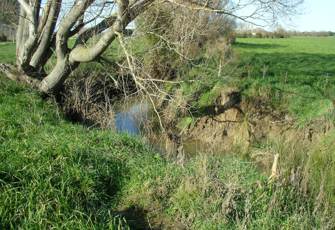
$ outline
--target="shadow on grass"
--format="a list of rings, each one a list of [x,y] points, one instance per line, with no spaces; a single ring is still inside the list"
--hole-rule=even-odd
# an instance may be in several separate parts
[[[276,44],[262,44],[252,43],[238,42],[234,44],[234,47],[238,48],[253,49],[270,49],[283,48],[288,46]]]
[[[147,211],[140,207],[136,206],[131,206],[129,207],[116,213],[119,216],[125,219],[130,229],[138,230],[157,229],[157,230],[162,228],[159,226],[157,226],[153,227],[149,222],[147,216]]]
[[[297,53],[258,53],[256,54],[251,54],[241,55],[241,61],[239,61],[239,66],[244,67],[248,66],[249,75],[251,70],[252,76],[262,76],[263,74],[267,76],[290,75],[320,76],[335,76],[335,55],[329,54],[319,54]]]

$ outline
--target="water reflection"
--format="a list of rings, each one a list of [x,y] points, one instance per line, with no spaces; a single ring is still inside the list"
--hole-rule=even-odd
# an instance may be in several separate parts
[[[123,133],[127,133],[131,135],[140,135],[141,133],[141,127],[148,119],[149,109],[149,105],[146,103],[135,103],[135,104],[128,106],[124,106],[121,110],[116,113],[115,118],[115,125],[117,132]]]
[[[151,129],[148,130],[146,129],[148,125],[156,117],[152,115],[151,107],[149,103],[136,101],[130,102],[128,102],[118,106],[115,116],[115,127],[118,133],[126,133],[132,135],[143,137],[152,147],[161,153],[171,156],[176,155],[184,155],[188,158],[195,154],[202,153],[210,153],[215,150],[210,145],[203,143],[199,140],[184,139],[176,132],[167,131],[169,133],[163,133],[159,131],[154,131]],[[172,135],[175,138],[171,138]]]
[[[119,112],[121,113],[117,113],[115,117],[115,125],[117,132],[123,133],[127,133],[131,135],[139,135],[140,133],[140,128],[132,115],[127,112]]]

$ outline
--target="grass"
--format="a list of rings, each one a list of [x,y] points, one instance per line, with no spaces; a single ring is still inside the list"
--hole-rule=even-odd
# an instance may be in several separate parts
[[[246,96],[251,98],[260,97],[267,101],[274,109],[281,110],[287,112],[297,119],[298,123],[305,125],[311,121],[320,117],[327,116],[331,113],[335,99],[335,69],[333,64],[335,61],[335,38],[331,37],[322,38],[304,37],[294,37],[285,39],[239,39],[236,48],[239,57],[238,66],[243,69],[241,75],[243,78],[240,85]]]
[[[305,127],[315,120],[326,117],[333,120],[332,112],[335,99],[335,50],[335,37],[294,37],[282,39],[273,39],[239,38],[234,46],[234,59],[224,66],[221,75],[218,74],[219,61],[215,55],[205,58],[201,56],[197,59],[182,72],[183,79],[192,80],[192,83],[187,82],[182,84],[182,90],[192,106],[201,111],[201,108],[213,104],[218,94],[223,88],[232,86],[240,89],[244,97],[244,101],[254,101],[259,100],[274,110],[288,114],[296,120],[297,125]]]
[[[335,184],[333,178],[335,174],[335,163],[334,159],[335,147],[334,143],[335,137],[335,132],[333,131],[326,135],[318,145],[314,146],[310,152],[310,157],[307,163],[306,169],[306,173],[308,174],[309,181],[308,181],[311,185],[313,192],[319,196],[330,201],[331,205],[335,205]]]
[[[201,229],[246,226],[257,229],[261,227],[265,229],[272,226],[293,224],[318,226],[318,219],[310,216],[312,211],[304,207],[306,201],[299,198],[293,190],[276,185],[267,184],[265,176],[260,173],[252,163],[236,157],[198,156],[183,166],[165,160],[159,155],[154,153],[137,140],[127,136],[115,134],[108,131],[92,130],[65,121],[52,103],[43,101],[38,94],[27,88],[1,78],[0,125],[0,157],[0,225],[4,228],[21,228],[26,229],[47,227],[52,228],[107,228],[114,229],[124,225],[148,227],[147,219],[158,222],[163,222],[172,226],[179,222],[188,228]],[[136,210],[137,216],[124,221],[120,216],[122,212],[127,217],[127,210]],[[276,205],[290,209],[271,211],[273,199]],[[298,216],[304,220],[296,220],[291,216]],[[291,204],[286,203],[290,197]],[[283,194],[278,197],[278,192]]]
[[[276,39],[268,38],[270,39],[247,38],[238,38],[237,43],[235,46],[236,49],[241,52],[264,53],[289,53],[294,54],[298,53],[332,55],[335,53],[335,49],[334,45],[335,39],[334,37],[289,37],[291,38]]]
[[[234,153],[228,156],[199,155],[181,164],[166,159],[146,146],[139,140],[131,137],[97,129],[91,129],[66,121],[53,102],[42,100],[39,94],[25,86],[19,85],[0,76],[0,228],[61,228],[80,229],[85,228],[108,229],[164,227],[174,229],[183,227],[187,229],[277,229],[314,228],[333,229],[335,225],[332,209],[335,195],[332,177],[334,173],[333,148],[334,133],[329,134],[321,139],[313,148],[293,155],[291,146],[282,144],[278,149],[282,149],[281,155],[286,162],[291,162],[290,157],[300,158],[304,173],[303,181],[307,187],[304,191],[302,184],[295,185],[284,179],[268,184],[267,176],[252,162]],[[287,100],[287,95],[284,101],[272,100],[273,87],[285,86],[285,90],[304,92],[310,96],[309,87],[301,86],[304,77],[293,75],[290,82],[283,82],[274,75],[265,78],[256,76],[245,79],[239,83],[244,92],[245,97],[263,96],[271,99],[271,104],[289,105],[296,109],[304,103],[302,97],[293,104]],[[202,90],[201,103],[209,103],[217,90],[226,80],[217,79],[216,70],[209,67],[204,70],[211,74],[210,79],[204,83],[197,83],[197,90]],[[320,113],[309,115],[312,119],[328,112],[328,99],[324,99],[324,104],[317,104],[317,100],[308,100],[315,103],[313,108],[302,107],[301,111],[294,112],[304,118],[318,106]],[[13,62],[14,46],[10,45],[6,49],[7,54],[1,53],[4,61]],[[317,80],[317,76],[313,76],[312,86],[319,85],[323,86],[324,82]],[[201,65],[198,70],[191,69],[188,77],[196,78]],[[192,122],[191,118],[186,118],[179,124],[183,127]],[[194,86],[184,85],[191,93]],[[240,54],[244,52],[240,46]]]
[[[9,63],[14,64],[15,62],[15,43],[7,42],[0,42],[0,62],[5,63]]]
[[[0,177],[0,226],[6,228],[21,227],[27,229],[46,226],[60,228],[82,228],[86,226],[99,226],[101,222],[108,226],[114,223],[114,216],[105,208],[113,205],[113,195],[122,184],[122,174],[127,172],[117,155],[121,151],[125,152],[144,151],[142,146],[126,137],[121,137],[113,135],[108,135],[95,131],[90,132],[79,126],[73,125],[63,120],[57,113],[53,105],[44,102],[37,94],[26,88],[1,79],[0,146],[1,150]],[[107,156],[106,152],[114,154],[114,158]],[[99,145],[94,144],[103,142]]]

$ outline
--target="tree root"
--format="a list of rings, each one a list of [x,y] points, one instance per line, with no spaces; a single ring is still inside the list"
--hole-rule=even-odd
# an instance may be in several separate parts
[[[31,77],[18,71],[13,65],[0,63],[0,72],[4,73],[6,77],[14,81],[24,83],[29,85],[33,87],[34,88],[39,89],[41,81],[37,79]]]

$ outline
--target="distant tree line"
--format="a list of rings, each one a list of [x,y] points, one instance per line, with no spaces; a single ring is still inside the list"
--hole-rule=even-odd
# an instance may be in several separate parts
[[[298,31],[286,30],[282,28],[278,28],[274,31],[267,31],[263,29],[243,30],[237,30],[236,33],[236,37],[243,38],[285,38],[293,36],[307,36],[322,37],[335,36],[335,32],[329,31],[302,31],[304,32]]]
[[[0,42],[2,41],[15,40],[16,26],[18,22],[18,15],[19,5],[16,0],[0,0]]]
[[[1,0],[0,3],[0,22],[4,24],[11,25],[16,25],[18,22],[18,17],[19,5],[16,0]]]
[[[288,31],[288,33],[292,36],[315,36],[322,37],[335,36],[335,32],[329,31],[315,31],[307,32],[309,31],[304,32],[296,31]]]

